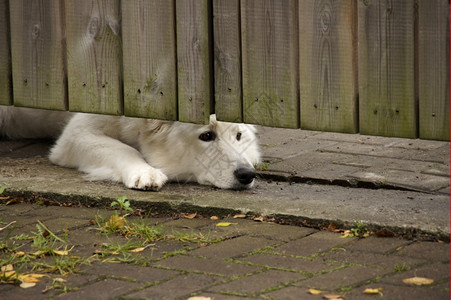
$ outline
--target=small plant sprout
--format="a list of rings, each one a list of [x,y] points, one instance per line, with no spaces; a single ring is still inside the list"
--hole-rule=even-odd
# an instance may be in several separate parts
[[[120,213],[122,216],[123,212],[132,212],[133,210],[130,206],[130,202],[128,201],[127,196],[121,196],[111,203],[111,207],[119,207]]]

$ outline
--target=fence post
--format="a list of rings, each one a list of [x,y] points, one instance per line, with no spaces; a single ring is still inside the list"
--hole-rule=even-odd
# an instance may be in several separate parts
[[[67,50],[69,90],[69,110],[97,113],[114,114],[122,114],[122,51],[120,34],[121,30],[120,23],[120,10],[119,1],[93,0],[88,1],[66,0],[66,6]]]
[[[414,0],[379,1],[375,0],[359,1],[358,27],[359,31],[359,89],[360,133],[365,134],[414,138],[417,137],[417,105],[415,97],[414,60]]]
[[[15,0],[10,2],[12,71],[13,77],[14,105],[21,106],[62,110],[67,109],[66,96],[65,50],[64,41],[64,25],[62,16],[64,7],[62,1],[37,1]]]

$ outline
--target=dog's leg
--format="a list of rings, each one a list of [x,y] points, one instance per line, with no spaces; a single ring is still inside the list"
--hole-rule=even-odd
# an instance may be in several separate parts
[[[117,139],[108,136],[98,132],[92,132],[88,130],[84,130],[77,126],[74,128],[66,128],[63,134],[52,149],[50,155],[50,160],[54,163],[63,166],[77,168],[81,171],[87,173],[90,180],[110,180],[123,182],[128,188],[148,190],[159,190],[168,179],[166,175],[158,169],[152,167],[144,160],[139,151],[132,147],[123,143]]]

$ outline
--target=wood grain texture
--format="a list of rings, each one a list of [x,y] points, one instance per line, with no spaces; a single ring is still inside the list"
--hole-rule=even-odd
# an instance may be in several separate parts
[[[414,54],[414,0],[390,0],[386,1],[366,0],[359,2],[359,15],[358,19],[359,33],[359,89],[360,133],[365,134],[414,138],[417,137],[417,105],[415,97]]]
[[[306,0],[299,3],[300,86],[301,102],[300,114],[301,118],[301,128],[305,129],[354,133],[358,131],[358,118],[357,51],[357,6],[355,1],[313,0]]]
[[[5,0],[0,0],[0,105],[8,105],[12,104],[12,81],[11,64],[10,41],[10,29],[9,22],[10,18],[9,11],[9,1]]]
[[[242,122],[242,96],[241,75],[240,14],[240,5],[239,0],[213,0],[214,56],[215,101],[215,112],[218,120],[234,122]]]
[[[67,48],[69,91],[69,110],[76,111],[110,114],[122,114],[122,64],[120,12],[119,1],[95,0],[86,1],[66,0],[66,7]]]
[[[176,50],[175,37],[175,9],[173,1],[160,0],[156,1],[121,1],[122,13],[123,49],[124,93],[124,111],[127,116],[145,117],[168,120],[177,120]]]
[[[432,1],[420,0],[419,2],[419,66],[418,70],[419,74],[419,130],[420,138],[429,139],[446,140],[450,139],[450,44],[450,14],[449,1],[443,0],[436,0]]]
[[[16,106],[21,106],[62,110],[66,110],[66,87],[64,33],[64,26],[62,18],[63,8],[63,1],[55,1],[35,0],[31,1],[21,0],[10,1],[11,33],[11,43],[14,102]]]
[[[212,91],[212,70],[210,52],[210,39],[208,13],[209,13],[209,0],[177,0],[176,5],[177,45],[178,87],[178,95],[179,121],[207,124],[209,120],[210,111],[213,107],[212,102],[213,98]]]
[[[241,2],[242,47],[243,51],[242,57],[244,122],[271,126],[299,128],[299,107],[298,26],[297,14],[298,10],[297,1],[291,0],[250,0]]]

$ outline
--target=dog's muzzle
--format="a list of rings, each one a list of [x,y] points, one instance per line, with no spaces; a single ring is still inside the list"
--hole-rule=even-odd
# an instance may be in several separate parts
[[[253,182],[254,178],[256,177],[256,173],[254,168],[248,167],[239,167],[234,171],[234,175],[238,182],[243,185],[247,185]]]

